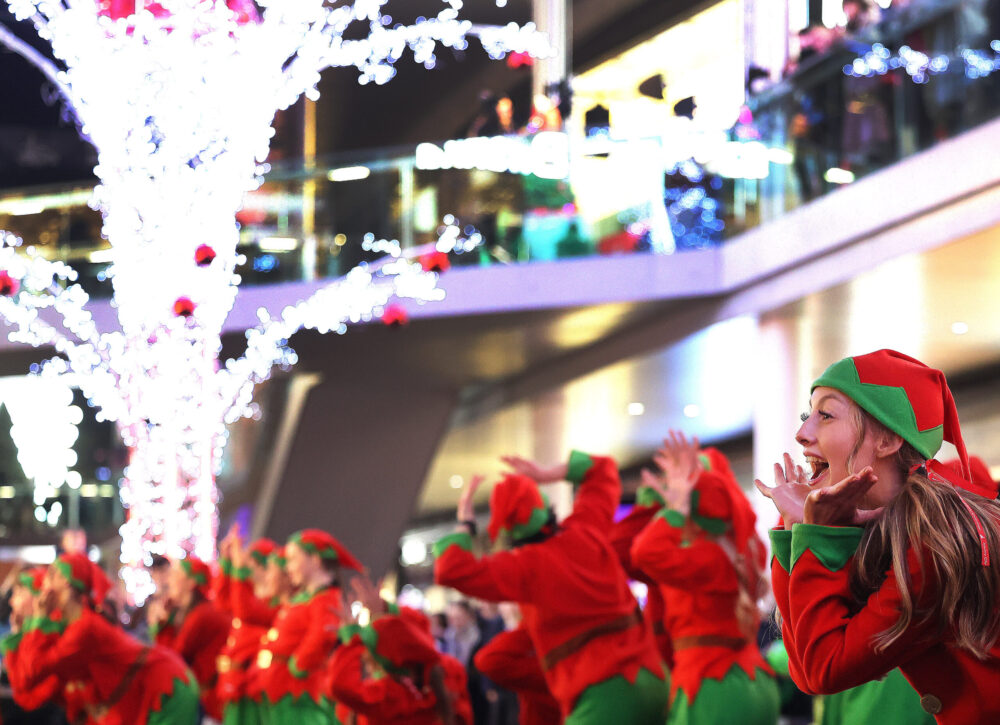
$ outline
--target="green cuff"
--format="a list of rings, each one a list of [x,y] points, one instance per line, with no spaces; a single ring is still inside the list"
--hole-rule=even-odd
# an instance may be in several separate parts
[[[683,528],[686,522],[686,517],[678,511],[674,509],[669,509],[665,508],[658,512],[654,517],[663,519],[667,524],[675,528]]]
[[[436,558],[442,556],[449,546],[453,545],[458,547],[463,550],[471,553],[473,541],[471,535],[465,532],[455,532],[444,537],[436,542],[433,547],[433,553]]]
[[[567,471],[567,480],[577,485],[581,484],[588,471],[591,469],[594,464],[593,458],[589,455],[575,450],[570,453]]]
[[[67,623],[60,621],[56,621],[46,617],[31,617],[25,621],[23,629],[25,632],[30,631],[39,631],[45,634],[60,634],[66,629]]]
[[[778,562],[781,567],[787,572],[791,570],[791,555],[792,531],[785,529],[771,529],[769,532],[773,556]]]
[[[297,679],[304,679],[309,675],[308,671],[299,669],[296,665],[294,655],[288,659],[288,669],[290,674]]]
[[[233,568],[232,561],[227,558],[223,558],[219,557],[219,564],[220,572],[224,575],[228,577],[232,576]]]
[[[636,505],[646,507],[662,507],[667,504],[661,494],[655,489],[650,486],[643,485],[639,487],[636,493]]]
[[[397,602],[389,602],[385,604],[387,613],[393,615],[400,615],[400,608]]]
[[[17,633],[11,633],[0,639],[0,654],[5,656],[18,648],[23,634],[19,632]]]
[[[342,645],[347,645],[355,635],[360,635],[361,626],[357,624],[354,623],[343,625],[338,629],[338,638]]]
[[[252,570],[248,567],[241,567],[237,568],[232,568],[230,576],[239,582],[245,582],[250,580],[252,575]]]
[[[791,545],[791,564],[792,568],[806,550],[810,550],[825,568],[833,572],[841,570],[855,553],[865,530],[857,527],[838,527],[809,524],[794,524],[792,528]]]

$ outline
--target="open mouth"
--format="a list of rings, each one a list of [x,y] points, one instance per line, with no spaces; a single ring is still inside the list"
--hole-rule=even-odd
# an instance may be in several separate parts
[[[815,457],[807,457],[806,460],[811,469],[810,484],[815,484],[829,468],[829,464],[823,459]]]

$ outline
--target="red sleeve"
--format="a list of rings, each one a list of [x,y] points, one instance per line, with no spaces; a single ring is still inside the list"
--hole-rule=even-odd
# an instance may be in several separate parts
[[[573,512],[563,525],[569,526],[576,521],[583,522],[609,532],[614,522],[614,515],[618,505],[621,493],[621,485],[618,470],[613,459],[605,457],[595,457],[574,450],[570,457],[567,476],[568,480],[579,486],[575,496]]]
[[[289,659],[288,668],[294,676],[303,677],[324,664],[339,643],[338,634],[341,604],[339,590],[331,589],[314,598],[309,604],[309,628]]]
[[[3,662],[9,681],[15,703],[24,710],[29,711],[37,709],[45,704],[56,700],[61,692],[63,684],[56,676],[50,676],[34,687],[27,686],[21,670],[18,665],[22,658],[21,647],[21,634],[7,636],[3,644],[4,658]],[[46,640],[50,641],[54,639],[56,635],[45,635],[39,632],[39,642],[42,647],[46,646]]]
[[[444,537],[435,544],[435,582],[440,585],[451,587],[468,595],[491,601],[530,601],[532,592],[531,575],[533,568],[528,550],[517,550],[502,552],[478,558],[472,553],[472,539],[467,533],[457,533]]]
[[[860,528],[797,524],[792,527],[791,548],[791,568],[788,585],[789,597],[784,626],[786,648],[791,658],[794,654],[801,666],[801,680],[795,679],[798,686],[809,694],[827,694],[841,691],[880,677],[935,642],[933,623],[913,624],[892,644],[880,652],[875,650],[873,638],[896,622],[899,617],[901,598],[893,573],[889,572],[880,589],[871,595],[860,611],[853,607],[848,585],[850,564],[863,532]],[[918,605],[934,594],[934,586],[915,553],[910,550],[908,558],[914,599]]]
[[[53,637],[43,636],[43,632],[26,631],[21,643],[21,661],[18,668],[21,672],[23,687],[30,688],[41,686],[49,677],[54,676],[65,682],[75,679],[86,679],[93,646],[93,639],[96,634],[89,617],[86,616],[68,626],[59,634]]]
[[[613,549],[629,578],[649,583],[649,577],[632,563],[631,550],[634,540],[649,523],[657,512],[657,508],[652,506],[641,506],[637,505],[623,518],[614,524],[610,531],[610,542]]]
[[[194,668],[197,679],[201,682],[207,682],[215,668],[215,658],[224,643],[231,626],[231,619],[211,603],[203,602],[193,609],[182,625],[171,647],[187,663]]]
[[[635,539],[631,553],[633,563],[657,582],[676,587],[736,591],[738,584],[731,561],[720,545],[700,535],[688,542],[683,537],[684,528],[671,524],[665,514],[678,512],[662,511]]]
[[[524,629],[519,628],[514,630],[502,632],[494,637],[475,654],[474,661],[475,667],[488,678],[503,688],[519,693],[549,694],[550,692],[530,637]]]
[[[231,584],[230,595],[233,616],[249,624],[266,627],[271,625],[278,611],[278,607],[273,607],[254,595],[252,582],[236,580]]]
[[[233,583],[232,570],[232,565],[229,560],[220,558],[218,575],[213,579],[212,586],[212,599],[218,608],[231,613],[232,611],[232,594],[231,592]]]
[[[783,528],[776,528],[769,531],[772,546],[771,583],[775,598],[777,608],[781,618],[782,638],[786,645],[786,649],[789,659],[789,674],[795,683],[804,683],[806,679],[798,654],[786,644],[793,636],[789,624],[789,573],[791,553],[791,531]]]

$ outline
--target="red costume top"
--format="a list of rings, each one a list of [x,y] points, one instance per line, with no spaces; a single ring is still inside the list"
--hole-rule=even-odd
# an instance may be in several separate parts
[[[614,524],[610,534],[611,543],[619,559],[629,578],[646,584],[648,589],[646,606],[642,612],[652,631],[660,654],[668,668],[673,668],[673,648],[670,636],[666,627],[666,604],[658,585],[644,572],[632,563],[631,550],[634,540],[663,506],[663,501],[657,492],[646,486],[642,486],[637,493],[636,503],[632,510],[623,518]]]
[[[518,696],[520,725],[554,725],[563,721],[558,703],[552,695],[547,684],[531,639],[523,627],[499,633],[478,651],[474,658],[475,667],[485,676],[501,687],[513,692]]]
[[[258,653],[256,665],[259,670],[260,689],[270,702],[276,702],[287,694],[296,698],[305,695],[318,703],[323,696],[324,664],[338,643],[337,631],[340,624],[341,596],[339,588],[332,587],[313,593],[300,593],[278,610],[271,627],[264,636],[266,641]]]
[[[35,620],[26,628],[19,647],[22,659],[19,667],[26,687],[35,687],[54,675],[63,683],[79,681],[93,685],[94,701],[98,707],[108,705],[108,712],[100,722],[142,725],[147,721],[148,713],[159,711],[164,697],[171,694],[178,680],[186,681],[190,674],[177,655],[164,648],[145,646],[92,611],[85,609],[78,619],[68,624],[49,620]],[[116,702],[111,702],[127,678],[132,678]],[[47,631],[59,634],[54,641],[43,633]]]
[[[269,606],[257,598],[254,594],[248,571],[234,569],[227,560],[220,560],[220,575],[217,580],[216,604],[232,617],[230,631],[217,660],[218,679],[216,689],[218,698],[222,704],[233,703],[244,697],[259,701],[260,687],[254,683],[255,675],[253,668],[258,652],[278,610],[277,606]]]
[[[741,625],[737,613],[742,588],[752,604],[756,603],[756,584],[764,550],[753,530],[754,516],[747,500],[718,452],[710,451],[712,470],[702,471],[692,494],[691,517],[686,517],[677,511],[662,509],[635,539],[631,553],[633,563],[658,583],[664,599],[668,602],[666,626],[674,646],[674,667],[672,671],[672,699],[680,689],[692,703],[705,678],[722,680],[733,666],[738,666],[753,680],[758,669],[773,675],[756,645],[756,621]]]
[[[538,651],[549,687],[566,715],[570,713],[579,695],[588,687],[619,675],[633,683],[641,667],[662,678],[663,666],[651,634],[628,587],[627,578],[607,538],[622,489],[614,461],[574,452],[570,460],[568,480],[580,483],[572,515],[563,522],[556,534],[541,542],[479,558],[472,553],[472,537],[466,533],[455,533],[436,543],[435,582],[489,601],[515,601],[521,604],[525,628]]]
[[[222,717],[222,704],[217,695],[216,683],[217,675],[217,659],[226,641],[231,625],[231,617],[220,609],[212,602],[203,599],[186,614],[180,624],[161,629],[155,636],[156,644],[173,650],[190,666],[198,682],[203,706],[208,714],[219,721]]]
[[[880,652],[874,649],[873,638],[893,625],[899,617],[901,595],[891,568],[882,585],[860,608],[853,605],[848,585],[849,570],[864,529],[797,524],[791,530],[779,529],[770,532],[774,555],[772,562],[772,584],[782,620],[783,637],[789,656],[790,674],[800,689],[810,694],[826,694],[841,691],[881,677],[897,666],[921,697],[921,704],[944,725],[965,725],[1000,721],[1000,698],[995,687],[1000,680],[1000,644],[994,645],[985,661],[949,644],[934,623],[912,623],[897,640]],[[936,595],[935,574],[911,549],[907,555],[916,610]]]

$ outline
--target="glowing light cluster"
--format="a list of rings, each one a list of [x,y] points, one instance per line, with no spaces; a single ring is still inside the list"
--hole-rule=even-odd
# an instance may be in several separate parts
[[[323,0],[259,0],[254,4],[213,0],[163,0],[126,17],[111,18],[96,0],[6,0],[18,20],[30,19],[41,37],[51,43],[53,62],[0,27],[0,41],[38,66],[59,89],[78,117],[81,131],[98,149],[97,186],[91,204],[104,215],[103,232],[111,244],[109,273],[121,331],[99,333],[85,308],[86,298],[71,269],[30,253],[14,255],[17,244],[6,236],[1,253],[11,266],[5,270],[23,286],[14,296],[0,298],[0,312],[13,329],[11,340],[54,348],[57,355],[42,368],[42,375],[72,375],[104,418],[115,421],[132,452],[121,494],[129,516],[122,529],[125,584],[141,601],[150,583],[140,568],[153,554],[213,556],[217,525],[215,476],[226,439],[225,423],[252,413],[252,387],[268,376],[271,366],[294,364],[287,337],[302,327],[343,332],[347,324],[372,317],[392,296],[437,299],[436,278],[397,256],[377,267],[362,268],[308,300],[275,316],[262,311],[260,327],[249,332],[246,355],[219,367],[220,332],[237,296],[238,229],[234,219],[246,193],[260,187],[276,113],[304,95],[315,99],[322,69],[353,66],[362,83],[385,83],[395,74],[393,64],[409,50],[416,61],[432,68],[437,47],[465,49],[473,36],[493,58],[511,52],[547,55],[547,40],[532,26],[481,27],[459,18],[461,0],[444,0],[441,12],[410,25],[395,24],[384,12],[385,0],[356,0],[332,6]],[[205,246],[214,254],[206,263]]]
[[[985,77],[1000,69],[1000,40],[992,40],[989,50],[975,49],[963,49],[953,54],[940,54],[929,56],[906,45],[900,47],[899,52],[893,53],[883,45],[878,43],[873,44],[872,49],[843,68],[843,74],[854,77],[870,77],[884,74],[897,69],[903,69],[914,82],[922,84],[927,82],[931,76],[947,72],[955,62],[961,62],[964,66],[964,74],[971,79]]]

